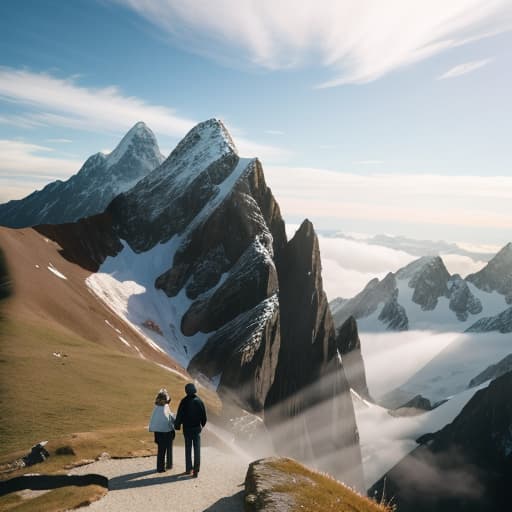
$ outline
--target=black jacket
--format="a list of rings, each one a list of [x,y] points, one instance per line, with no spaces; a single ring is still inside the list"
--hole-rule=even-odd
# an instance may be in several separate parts
[[[204,427],[207,421],[206,411],[203,401],[195,394],[193,395],[188,395],[181,400],[178,409],[175,422],[175,428],[179,430],[182,424],[184,429],[198,427]]]

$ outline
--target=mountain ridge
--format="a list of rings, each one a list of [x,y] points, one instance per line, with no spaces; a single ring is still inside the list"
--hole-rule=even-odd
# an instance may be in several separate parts
[[[10,201],[0,205],[0,225],[17,228],[45,224],[72,222],[84,217],[102,212],[114,197],[120,193],[129,189],[163,161],[155,135],[143,122],[138,122],[128,131],[116,147],[110,154],[96,153],[88,158],[78,172],[65,181],[57,180],[34,192],[22,199]]]

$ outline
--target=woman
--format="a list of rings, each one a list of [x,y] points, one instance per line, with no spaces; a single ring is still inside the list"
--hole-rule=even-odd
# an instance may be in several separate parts
[[[157,472],[165,472],[165,456],[167,452],[167,469],[171,469],[173,464],[172,445],[175,437],[174,420],[175,419],[170,410],[169,405],[171,400],[169,394],[164,387],[158,393],[155,400],[155,406],[149,424],[149,431],[154,433],[155,442],[158,446],[157,459]]]

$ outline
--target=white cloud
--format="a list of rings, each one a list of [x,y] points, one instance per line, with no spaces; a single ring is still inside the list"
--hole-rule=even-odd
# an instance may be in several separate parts
[[[347,220],[381,221],[415,225],[446,226],[458,226],[481,228],[512,229],[512,215],[509,205],[512,198],[512,176],[455,176],[416,174],[381,174],[361,175],[321,169],[265,166],[266,178],[278,201],[285,218],[307,217],[317,222],[323,219],[339,219],[340,223]]]
[[[80,129],[97,130],[111,129],[116,130],[126,130],[139,120],[143,120],[156,131],[175,136],[182,135],[194,125],[194,121],[177,115],[170,108],[150,104],[138,98],[123,95],[117,87],[113,86],[102,88],[88,88],[78,86],[73,78],[64,79],[55,77],[46,73],[36,73],[4,67],[0,69],[0,97],[27,105],[43,111],[29,114],[25,118],[44,124],[57,125]]]
[[[125,95],[118,87],[90,88],[78,85],[75,78],[58,78],[46,73],[40,73],[4,67],[0,67],[0,99],[20,104],[31,111],[27,113],[0,118],[0,122],[15,124],[22,127],[47,126],[61,126],[73,129],[94,131],[95,132],[108,130],[123,133],[130,128],[138,121],[142,120],[158,134],[181,138],[195,125],[196,121],[180,116],[173,110],[164,106],[151,104],[139,98]],[[279,160],[289,155],[287,151],[271,145],[261,144],[245,138],[235,137],[240,153],[245,156],[257,156],[265,160]]]
[[[248,1],[229,0],[186,2],[178,0],[111,0],[134,10],[140,15],[159,27],[183,47],[209,57],[233,64],[249,64],[271,69],[281,69],[319,63],[333,71],[333,78],[319,85],[329,87],[349,83],[366,83],[377,79],[392,71],[425,59],[449,49],[512,29],[512,4],[506,0],[431,0],[383,2],[379,0],[321,0],[297,2],[292,0],[262,0]]]
[[[285,134],[283,131],[277,130],[272,130],[268,129],[270,130],[265,130],[265,133],[272,135],[276,135],[281,136]]]
[[[483,261],[476,261],[469,257],[455,254],[443,254],[442,258],[448,271],[452,274],[458,273],[463,277],[476,272],[480,270],[485,266],[487,262]]]
[[[15,140],[0,140],[0,153],[2,157],[0,160],[0,177],[11,180],[11,187],[16,187],[16,181],[20,175],[25,177],[46,178],[54,179],[58,177],[63,178],[68,177],[71,173],[75,172],[81,167],[82,163],[78,160],[65,159],[53,157],[47,154],[53,152],[52,148],[47,147]]]
[[[482,60],[468,62],[458,65],[452,68],[437,78],[440,79],[439,80],[456,77],[470,73],[485,66],[495,59],[489,58]]]

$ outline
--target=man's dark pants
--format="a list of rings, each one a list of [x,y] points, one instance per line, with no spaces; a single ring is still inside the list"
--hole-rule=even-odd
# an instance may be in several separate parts
[[[201,428],[200,426],[196,427],[190,427],[184,428],[185,448],[185,460],[186,472],[190,472],[192,469],[196,473],[198,473],[200,468],[200,454],[201,442],[200,438]],[[192,462],[192,447],[194,452],[194,462]]]

